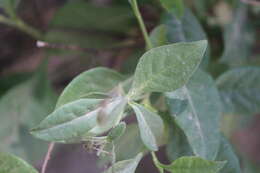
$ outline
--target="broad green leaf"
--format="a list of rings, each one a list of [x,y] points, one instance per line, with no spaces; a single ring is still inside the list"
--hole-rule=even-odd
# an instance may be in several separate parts
[[[0,150],[9,152],[19,156],[28,161],[33,163],[37,160],[41,159],[46,152],[47,147],[47,143],[34,138],[29,134],[29,129],[36,125],[47,115],[51,112],[54,107],[56,99],[50,86],[44,68],[41,68],[31,79],[20,84],[16,86],[9,90],[6,94],[1,97],[0,102],[0,112],[1,118],[0,127],[0,141],[2,141],[0,144]]]
[[[157,151],[158,149],[159,140],[158,137],[163,137],[164,129],[164,127],[162,119],[161,120],[160,116],[144,107],[143,106],[136,103],[130,103],[131,107],[134,109],[137,119],[140,132],[141,138],[143,142],[148,149],[153,151]]]
[[[213,79],[209,75],[202,71],[198,70],[187,84],[187,85],[173,92],[166,94],[168,99],[171,100],[173,99],[177,101],[177,100],[188,102],[188,104],[184,110],[178,111],[178,114],[172,113],[177,123],[183,131],[187,137],[190,145],[195,155],[209,160],[215,160],[219,148],[220,142],[220,134],[219,130],[220,126],[220,117],[222,112],[220,99],[219,94],[216,88]],[[174,108],[170,101],[170,110]]]
[[[73,140],[77,141],[90,130],[95,127],[97,123],[98,109],[95,109],[102,100],[96,99],[82,99],[66,104],[60,107],[53,112],[45,119],[35,128],[30,132],[36,137],[44,140],[60,142],[73,141]]]
[[[215,4],[217,0],[201,0],[197,1],[193,1],[193,4],[196,11],[196,15],[197,13],[200,17],[204,17],[204,18],[208,17],[208,10],[212,8],[213,7],[215,7]]]
[[[139,163],[142,158],[143,154],[141,153],[139,154],[135,157],[135,158],[127,160],[120,161],[118,162],[113,165],[113,168],[111,167],[106,171],[103,173],[134,173]]]
[[[133,16],[129,8],[126,8],[122,6],[99,6],[83,1],[75,1],[66,4],[61,8],[57,11],[50,23],[50,28],[81,29],[86,29],[91,30],[96,32],[100,31],[119,32],[123,32],[131,27],[131,19],[133,19]]]
[[[235,153],[231,145],[223,135],[221,139],[221,144],[219,150],[216,160],[223,161],[227,161],[227,163],[223,168],[221,171],[221,173],[241,173],[240,165],[239,162],[238,158]]]
[[[153,46],[155,47],[162,46],[168,43],[167,38],[167,27],[164,25],[160,25],[155,28],[153,30],[150,34],[150,39],[152,43]]]
[[[131,97],[138,95],[144,92],[164,92],[176,90],[186,84],[189,79],[197,68],[200,63],[207,46],[207,41],[196,41],[198,42],[184,43],[178,43],[154,48],[145,53],[140,59],[136,69],[132,89],[130,92]]]
[[[184,14],[181,18],[175,17],[177,16],[173,14],[175,13],[168,13],[163,16],[162,21],[167,27],[167,38],[170,43],[183,42],[188,42],[202,40],[207,40],[207,37],[205,32],[197,19],[192,12],[192,11],[187,8],[186,8],[184,12]],[[205,66],[210,62],[208,62],[210,58],[210,48],[208,47],[203,59],[202,64],[204,66]]]
[[[205,160],[201,158],[197,157],[181,157],[175,161],[170,165],[166,165],[160,164],[162,168],[163,168],[173,173],[217,173],[222,169],[226,162],[215,161],[211,161]]]
[[[28,164],[23,160],[13,155],[6,153],[0,152],[0,172],[3,173],[35,173],[39,172],[35,170],[32,166]]]
[[[184,12],[184,4],[183,0],[160,0],[161,3],[164,8],[170,12],[173,12],[176,16],[181,17],[183,16]]]
[[[100,135],[108,130],[117,124],[121,120],[125,105],[126,105],[126,99],[119,97],[111,99],[108,99],[108,105],[103,107],[101,99],[80,99],[76,101],[71,102],[62,106],[58,108],[52,113],[35,128],[31,133],[38,138],[49,141],[69,143],[73,143],[83,141],[89,136],[93,136]],[[107,120],[103,123],[99,125],[98,118],[101,113]]]
[[[193,155],[192,150],[188,141],[187,138],[182,130],[175,122],[171,122],[169,132],[169,139],[167,144],[166,145],[166,152],[168,157],[170,161],[173,161],[183,156],[189,156]]]
[[[139,153],[143,151],[145,147],[144,147],[143,143],[142,143],[137,124],[129,124],[131,125],[127,125],[126,130],[122,137],[121,137],[115,141],[115,147],[116,159],[119,160],[126,160],[132,158],[138,154]],[[125,146],[127,146],[127,150],[126,151]]]
[[[108,136],[107,134],[108,140],[113,141],[121,137],[124,133],[126,128],[126,123],[124,122],[122,122],[120,123],[112,129],[111,130],[108,134]]]
[[[251,49],[255,39],[254,32],[251,25],[250,24],[250,18],[248,15],[248,7],[245,3],[240,2],[238,7],[234,16],[233,22],[229,25],[226,26],[224,33],[224,46],[225,44],[224,52],[220,60],[221,63],[225,63],[231,66],[240,66],[246,63],[251,51]]]
[[[79,99],[91,93],[96,92],[103,92],[101,93],[107,92],[113,89],[120,82],[124,79],[124,77],[118,73],[112,70],[106,68],[100,67],[99,67],[87,71],[82,73],[71,81],[67,87],[66,87],[62,93],[59,98],[56,106],[57,108],[65,104]]]
[[[219,89],[221,96],[224,108],[225,113],[246,114],[255,114],[260,112],[260,67],[242,67],[240,68],[236,68],[226,72],[217,79],[217,85]]]

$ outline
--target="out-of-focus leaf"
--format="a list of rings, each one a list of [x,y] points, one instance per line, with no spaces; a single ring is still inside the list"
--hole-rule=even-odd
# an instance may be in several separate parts
[[[150,39],[152,43],[153,46],[156,47],[162,46],[168,43],[167,38],[167,27],[164,25],[160,25],[155,28],[153,30],[150,34]]]
[[[163,122],[159,115],[158,115],[144,107],[143,106],[136,103],[130,103],[131,107],[134,109],[137,119],[140,132],[141,138],[146,147],[150,150],[154,151],[158,150],[158,146],[159,142],[158,137],[160,138],[163,137],[164,133],[164,127]]]
[[[28,161],[34,162],[41,158],[45,153],[47,148],[47,144],[36,139],[32,137],[29,133],[29,129],[31,128],[41,121],[54,107],[56,98],[51,89],[47,78],[46,77],[46,71],[41,68],[42,70],[38,71],[33,77],[33,78],[23,83],[22,83],[11,89],[1,98],[0,103],[0,111],[1,117],[0,128],[1,126],[0,135],[0,140],[2,141],[0,145],[0,151],[7,151],[15,154],[19,156]]]
[[[107,7],[93,5],[93,4],[82,1],[76,1],[65,4],[62,8],[58,10],[53,19],[51,20],[50,25],[51,28],[61,28],[88,29],[106,31],[119,32],[123,32],[129,29],[131,25],[131,20],[133,16],[129,8],[126,8],[122,6],[105,6]]]
[[[17,157],[7,153],[4,153],[0,152],[0,172],[3,173],[35,173],[39,172],[35,170],[32,166],[28,164],[23,160]]]
[[[231,145],[224,136],[222,136],[221,141],[221,143],[216,160],[221,161],[227,161],[226,165],[225,165],[221,171],[221,173],[241,173],[240,165],[239,162],[238,158],[234,152],[232,147]]]
[[[135,72],[134,80],[132,89],[130,92],[130,96],[137,96],[144,92],[163,92],[172,91],[181,87],[187,82],[197,68],[200,63],[207,46],[207,41],[196,41],[198,42],[184,43],[178,43],[154,48],[145,53],[140,59]]]
[[[32,74],[26,73],[18,73],[20,74],[15,74],[2,77],[1,76],[0,83],[0,99],[2,95],[13,87],[29,79],[31,75]]]
[[[171,164],[170,165],[166,165],[159,163],[159,161],[155,158],[157,165],[158,166],[172,173],[217,173],[223,168],[226,163],[227,162],[215,161],[211,161],[205,160],[199,157],[182,157],[178,159]]]
[[[143,154],[141,153],[139,154],[135,157],[135,158],[127,160],[120,161],[118,162],[113,165],[113,168],[111,167],[106,171],[103,173],[134,173],[139,163],[142,158]]]
[[[217,85],[219,89],[221,96],[224,108],[225,113],[246,114],[255,114],[260,112],[260,67],[240,67],[226,72],[217,79]]]
[[[7,11],[12,10],[14,10],[17,6],[19,4],[20,0],[0,0],[0,8],[3,8],[7,10]]]
[[[246,173],[259,173],[260,169],[260,166],[259,168],[258,164],[254,163],[253,162],[248,160],[244,158],[242,162],[243,167],[243,171],[241,172]]]
[[[240,2],[235,14],[233,21],[231,24],[226,26],[224,33],[224,41],[225,47],[224,52],[220,60],[221,63],[225,63],[231,66],[240,66],[246,63],[249,56],[250,55],[252,46],[255,39],[254,32],[251,25],[250,24],[250,19],[248,15],[248,7],[245,3]]]
[[[176,15],[176,16],[180,18],[181,17],[183,16],[184,12],[184,4],[183,0],[160,0],[161,3],[164,8],[170,12],[171,12]]]
[[[65,45],[78,46],[81,48],[92,48],[96,49],[101,48],[109,48],[115,46],[118,42],[119,40],[115,38],[116,37],[110,34],[100,32],[82,31],[78,31],[70,29],[52,29],[47,32],[44,38],[45,41],[49,43],[56,44]]]
[[[64,90],[60,96],[57,103],[57,108],[65,104],[76,100],[82,98],[88,94],[95,92],[103,92],[101,93],[107,92],[113,89],[120,82],[124,79],[124,77],[118,73],[112,70],[106,68],[100,67],[99,67],[87,71],[82,73],[71,81],[70,83]]]
[[[167,13],[167,14],[163,16],[162,21],[167,27],[167,36],[168,40],[170,43],[183,42],[188,42],[202,40],[207,40],[207,37],[205,32],[200,24],[198,20],[191,11],[187,8],[186,7],[184,14],[181,18],[175,17],[177,16],[173,14],[175,13]],[[203,67],[207,66],[209,62],[210,57],[210,47],[208,46],[207,50],[204,56],[204,58],[202,62]]]
[[[189,105],[184,109],[176,112],[179,112],[179,114],[172,113],[177,123],[183,131],[187,137],[190,145],[195,155],[210,160],[215,160],[219,148],[220,142],[220,134],[219,130],[220,126],[220,117],[222,112],[220,98],[214,82],[210,76],[204,72],[200,70],[198,70],[187,84],[186,86],[175,91],[166,94],[169,100],[173,99],[177,101],[180,100],[180,102],[187,101]],[[173,109],[174,105],[173,106],[170,101],[170,110]]]

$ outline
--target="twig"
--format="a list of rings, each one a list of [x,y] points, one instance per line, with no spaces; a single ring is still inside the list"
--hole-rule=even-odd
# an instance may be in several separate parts
[[[134,13],[140,26],[142,32],[146,43],[146,45],[148,49],[148,50],[153,48],[153,47],[152,43],[150,39],[146,28],[142,17],[137,3],[137,0],[130,0],[130,3],[132,7]]]
[[[0,23],[3,23],[12,27],[14,27],[32,36],[33,37],[38,40],[41,40],[43,37],[42,33],[27,24],[21,19],[17,17],[12,19],[4,16],[2,15],[0,15]]]
[[[55,143],[53,142],[49,144],[48,150],[46,155],[44,161],[41,171],[41,173],[45,173],[48,165],[48,161],[50,160],[51,154],[53,150]]]

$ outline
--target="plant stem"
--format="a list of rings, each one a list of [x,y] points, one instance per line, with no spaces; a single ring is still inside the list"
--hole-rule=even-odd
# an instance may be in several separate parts
[[[153,48],[153,46],[150,39],[149,40],[149,36],[146,28],[142,17],[137,3],[137,0],[130,0],[130,5],[131,3],[132,8],[137,19],[139,24],[145,40],[146,44],[148,50]]]
[[[112,173],[115,173],[115,167],[114,166],[116,162],[116,158],[115,147],[114,142],[112,142]]]
[[[17,17],[12,19],[6,17],[2,15],[0,15],[0,23],[4,23],[5,24],[16,28],[30,35],[35,38],[35,39],[40,40],[43,38],[42,33],[41,33],[37,30],[34,28],[30,26],[25,23],[21,19]]]
[[[164,169],[159,166],[159,162],[154,152],[151,152],[154,164],[157,168],[160,173],[164,173]]]
[[[46,155],[44,161],[41,171],[41,173],[45,173],[48,165],[48,163],[51,157],[51,154],[53,150],[55,143],[53,142],[49,144],[48,150]]]

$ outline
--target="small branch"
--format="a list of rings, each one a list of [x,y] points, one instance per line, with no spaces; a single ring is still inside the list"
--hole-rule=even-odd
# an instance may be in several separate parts
[[[42,33],[37,30],[34,28],[28,25],[22,21],[23,20],[17,17],[12,19],[4,16],[2,15],[0,15],[0,23],[3,23],[12,27],[14,27],[30,35],[35,38],[35,39],[40,40],[43,38]]]
[[[152,152],[151,151],[152,157],[154,164],[160,173],[164,173],[164,169],[159,166],[159,162],[154,152]]]
[[[149,38],[149,36],[146,28],[142,17],[140,12],[139,9],[137,2],[137,0],[130,0],[130,5],[131,3],[132,8],[137,19],[143,34],[148,50],[153,48],[153,46]]]
[[[260,6],[260,1],[254,0],[241,0],[241,2],[253,5],[258,6]]]
[[[48,165],[48,163],[51,157],[51,154],[53,150],[55,143],[53,143],[53,142],[49,144],[48,150],[46,155],[44,161],[41,171],[41,173],[45,173]]]

